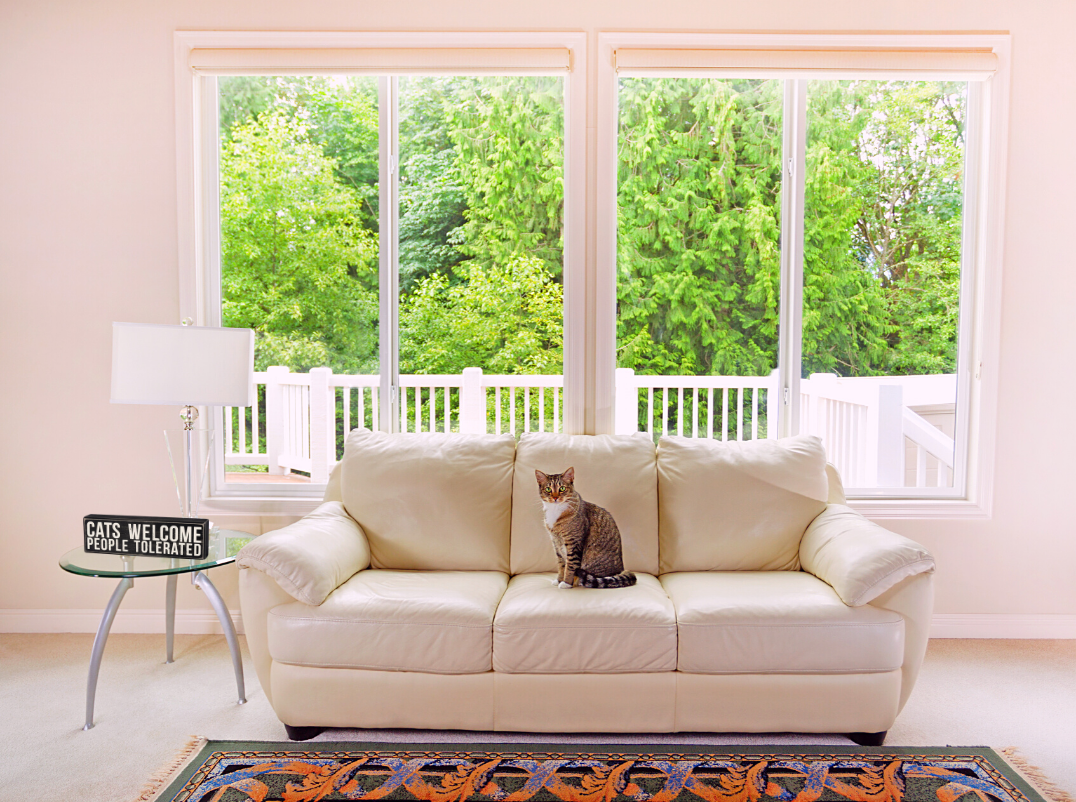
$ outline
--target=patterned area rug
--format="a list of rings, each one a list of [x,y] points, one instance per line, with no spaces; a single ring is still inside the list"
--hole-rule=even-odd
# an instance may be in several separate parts
[[[542,745],[374,744],[315,742],[307,744],[209,741],[180,769],[174,779],[153,798],[157,802],[314,802],[318,800],[421,800],[432,802],[802,802],[1047,802],[997,753],[987,748],[858,748],[851,750],[787,747],[775,750],[741,747],[731,750],[685,746],[671,749],[620,745],[606,749]]]

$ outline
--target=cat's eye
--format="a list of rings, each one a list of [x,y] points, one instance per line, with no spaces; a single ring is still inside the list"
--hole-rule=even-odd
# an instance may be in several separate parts
[[[552,492],[552,485],[547,485],[545,488],[545,492],[549,493]]]
[[[563,485],[562,484],[559,488],[559,492],[565,492],[567,491],[567,487]]]

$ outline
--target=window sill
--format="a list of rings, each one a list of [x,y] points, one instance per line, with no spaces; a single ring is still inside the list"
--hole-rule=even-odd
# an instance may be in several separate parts
[[[850,498],[846,505],[871,520],[900,519],[917,519],[984,520],[992,517],[989,507],[980,502],[963,499],[904,499]]]

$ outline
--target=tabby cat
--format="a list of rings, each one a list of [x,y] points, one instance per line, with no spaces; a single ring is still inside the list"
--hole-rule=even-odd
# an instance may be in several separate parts
[[[547,475],[539,470],[535,471],[544,511],[545,525],[551,536],[559,567],[556,583],[561,588],[572,588],[577,578],[583,588],[614,588],[634,585],[637,581],[634,573],[624,570],[620,533],[612,515],[605,509],[584,500],[574,488],[574,468],[569,467],[564,473]]]

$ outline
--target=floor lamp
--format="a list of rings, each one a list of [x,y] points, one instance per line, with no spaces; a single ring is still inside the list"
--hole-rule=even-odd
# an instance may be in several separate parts
[[[255,337],[252,329],[222,328],[113,322],[111,402],[117,403],[182,406],[186,498],[180,501],[184,517],[193,518],[197,489],[192,469],[192,446],[194,423],[198,416],[197,406],[251,406],[254,398],[253,367]],[[191,582],[206,594],[220,621],[231,652],[241,704],[246,702],[240,652],[230,614],[221,596],[202,571],[191,573]],[[125,576],[114,593],[94,643],[87,693],[87,720],[84,729],[91,728],[97,673],[111,621],[133,579]],[[166,589],[166,662],[173,663],[173,643],[177,574],[168,574]]]
[[[116,403],[170,405],[182,406],[181,418],[184,430],[184,457],[185,503],[181,504],[184,517],[193,517],[196,489],[192,472],[192,444],[194,423],[198,415],[197,406],[251,406],[254,398],[253,372],[254,333],[251,329],[127,323],[113,322],[111,402]]]

